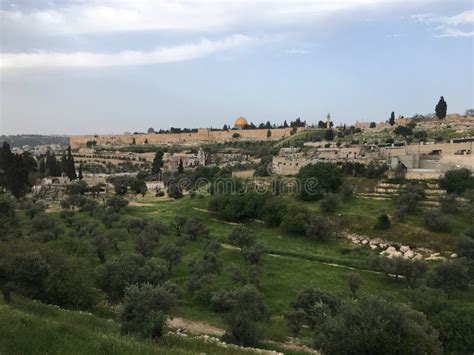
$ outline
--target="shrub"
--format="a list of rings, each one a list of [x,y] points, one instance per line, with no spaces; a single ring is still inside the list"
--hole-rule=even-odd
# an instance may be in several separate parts
[[[441,197],[439,202],[440,204],[440,209],[443,213],[447,213],[451,214],[457,211],[458,207],[458,203],[457,198],[455,194],[449,194]]]
[[[385,230],[389,229],[391,224],[389,216],[385,213],[383,213],[378,216],[376,224],[374,225],[374,229],[381,230]]]
[[[314,342],[316,348],[325,354],[366,354],[375,353],[379,354],[388,353],[418,353],[441,354],[441,345],[438,339],[438,334],[428,322],[425,316],[404,304],[395,303],[376,297],[369,297],[358,300],[353,300],[344,302],[333,317],[326,317],[314,333]]]
[[[468,289],[469,283],[469,279],[464,268],[460,263],[451,261],[440,264],[436,267],[430,275],[428,282],[428,286],[430,287],[442,289],[444,291],[449,295],[455,290],[464,290]]]
[[[354,189],[352,185],[348,184],[344,184],[341,189],[341,198],[346,201],[351,199],[352,198],[354,193]]]
[[[176,304],[176,296],[163,288],[159,286],[155,286],[147,284],[129,286],[125,291],[125,295],[119,311],[120,329],[123,334],[137,334],[153,338],[157,338],[161,337],[166,318],[166,313]]]
[[[254,232],[242,226],[238,226],[233,229],[229,235],[228,238],[230,244],[241,248],[245,247],[249,247],[254,244],[255,244],[256,240],[256,236]]]
[[[354,297],[355,299],[357,290],[360,288],[361,283],[361,279],[360,274],[354,273],[350,273],[348,279],[348,285],[351,292],[353,299]]]
[[[309,218],[309,221],[306,227],[306,235],[309,237],[319,241],[325,241],[331,239],[333,232],[331,226],[326,218],[316,215],[314,215]]]
[[[425,225],[430,231],[437,232],[448,232],[452,229],[452,225],[451,218],[439,211],[433,210],[429,210],[424,213],[424,219]]]
[[[327,193],[321,201],[320,203],[320,207],[322,211],[327,213],[334,212],[337,208],[338,204],[337,195],[331,193]]]
[[[319,162],[315,164],[311,164],[301,168],[297,177],[300,179],[302,188],[299,196],[303,201],[308,201],[320,199],[324,194],[329,192],[336,193],[342,184],[342,176],[341,171],[335,164],[322,162]]]
[[[306,226],[309,220],[310,215],[310,211],[306,207],[302,206],[295,205],[293,206],[289,206],[286,214],[283,218],[281,222],[281,227],[285,230],[289,232],[298,233],[304,233],[306,229]]]
[[[439,180],[439,186],[443,189],[445,189],[448,193],[452,193],[460,195],[464,193],[466,190],[474,188],[474,178],[471,171],[465,168],[450,170],[445,173],[444,177]]]
[[[255,243],[252,245],[243,247],[241,251],[243,257],[248,263],[253,264],[258,264],[265,253],[265,249],[263,245],[259,243]]]

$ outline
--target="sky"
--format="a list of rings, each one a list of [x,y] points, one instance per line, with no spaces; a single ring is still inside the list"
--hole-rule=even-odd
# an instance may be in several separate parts
[[[403,116],[432,113],[440,95],[444,96],[448,104],[448,113],[461,113],[474,106],[474,2],[461,0],[437,1],[425,0],[397,1],[375,0],[261,0],[257,1],[195,0],[88,0],[82,1],[0,0],[0,134],[97,134],[131,132],[173,127],[223,127],[242,115],[255,124],[268,121],[279,124],[299,118],[315,125],[329,113],[336,124],[360,121],[386,121],[392,111]]]

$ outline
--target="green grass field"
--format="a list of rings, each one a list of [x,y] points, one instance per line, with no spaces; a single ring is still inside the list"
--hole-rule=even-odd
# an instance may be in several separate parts
[[[403,290],[407,289],[404,280],[388,281],[384,275],[367,270],[366,261],[371,252],[369,248],[350,244],[344,240],[317,242],[301,235],[290,234],[279,228],[269,228],[259,222],[253,221],[245,225],[256,232],[258,240],[263,243],[269,252],[263,259],[263,273],[260,286],[270,317],[264,328],[264,339],[284,342],[290,334],[285,324],[283,316],[290,303],[302,288],[309,286],[332,292],[341,297],[350,297],[347,282],[349,273],[358,271],[363,281],[358,295],[389,295],[397,300],[403,300]],[[214,345],[166,337],[160,345],[120,335],[112,310],[101,307],[89,315],[63,310],[15,297],[13,307],[0,306],[1,323],[0,328],[0,352],[21,354],[40,353],[135,353],[191,353],[198,352],[231,354],[233,352],[223,352]],[[423,228],[421,212],[409,218],[404,224],[394,223],[388,231],[380,232],[372,229],[379,212],[387,208],[391,212],[394,207],[392,202],[355,198],[348,202],[341,203],[339,210],[328,217],[349,230],[373,237],[379,237],[412,245],[429,246],[451,251],[460,234],[467,226],[467,218],[461,214],[455,216],[455,233],[432,233]],[[227,237],[234,226],[219,219],[217,215],[206,211],[207,198],[187,197],[172,201],[163,201],[151,196],[132,198],[130,204],[121,214],[170,223],[176,215],[201,218],[210,230],[210,236],[226,244]],[[185,293],[173,314],[191,320],[197,320],[219,327],[225,326],[221,315],[214,313],[196,296]],[[69,236],[65,225],[66,234],[55,241],[47,243],[49,247],[56,249],[67,255],[85,258],[90,262],[92,268],[100,264],[98,258],[86,248],[80,239]],[[241,269],[247,268],[238,250],[223,247],[219,253],[224,262],[224,272],[218,276],[212,286],[216,289],[236,287],[226,269],[233,264]],[[194,256],[203,254],[203,240],[186,243],[184,259],[173,269],[171,280],[182,287],[188,277],[187,264]],[[474,290],[471,286],[470,291],[455,293],[451,301],[474,307]],[[112,251],[112,255],[134,250],[134,242],[131,236],[119,243],[119,251]],[[303,344],[311,345],[311,334],[304,331],[299,339]],[[20,214],[23,229],[27,235],[30,227],[26,216]],[[162,238],[160,245],[174,241],[175,236],[171,233]],[[319,213],[319,203],[303,203],[310,209]],[[86,213],[79,213],[79,218],[95,219]],[[49,213],[63,224],[57,212]]]

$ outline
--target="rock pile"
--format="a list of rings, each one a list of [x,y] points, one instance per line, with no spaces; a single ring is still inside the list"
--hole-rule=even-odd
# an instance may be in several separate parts
[[[402,245],[400,243],[390,242],[377,238],[372,239],[354,234],[348,233],[346,238],[354,244],[367,245],[373,250],[380,250],[379,254],[389,258],[400,257],[408,259],[418,260],[422,259],[429,260],[444,261],[448,259],[439,253],[436,253],[432,250],[425,248],[421,248],[411,249],[410,246]],[[452,259],[458,256],[454,253],[450,255]]]

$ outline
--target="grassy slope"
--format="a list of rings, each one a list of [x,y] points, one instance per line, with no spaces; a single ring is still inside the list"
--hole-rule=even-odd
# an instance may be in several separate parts
[[[288,333],[282,316],[300,289],[306,286],[312,286],[334,292],[343,297],[348,297],[347,278],[348,274],[355,271],[344,266],[355,267],[364,280],[359,294],[390,294],[396,298],[400,298],[400,291],[405,289],[404,281],[388,282],[382,275],[366,270],[366,259],[370,252],[368,248],[357,247],[343,241],[336,241],[325,243],[318,243],[310,240],[304,236],[291,235],[278,228],[268,228],[258,222],[251,222],[246,226],[256,231],[258,238],[275,256],[267,255],[264,260],[264,273],[261,284],[266,303],[271,315],[271,321],[266,328],[267,337],[283,341]],[[126,213],[147,218],[156,218],[169,221],[178,213],[202,218],[208,226],[212,237],[226,244],[228,235],[233,226],[218,220],[216,215],[199,210],[205,208],[206,200],[185,198],[180,200],[153,204],[153,199],[142,201],[150,203],[150,206],[128,207]],[[386,201],[377,201],[361,199],[355,199],[341,206],[341,212],[345,220],[348,220],[351,228],[356,227],[363,231],[371,230],[377,215]],[[196,299],[185,297],[178,311],[182,316],[197,319],[203,319],[215,325],[222,326],[222,322],[219,316],[211,312]],[[187,244],[185,260],[175,270],[175,281],[184,282],[187,276],[185,265],[192,255],[200,253],[201,242]],[[410,239],[418,236],[414,231],[413,224],[405,225],[395,224],[386,235],[378,233],[377,236],[395,240],[401,239],[408,233]],[[223,250],[220,254],[226,266],[233,264],[244,267],[238,252],[234,250]],[[221,275],[214,286],[227,288],[233,284],[226,275]],[[450,240],[458,237],[449,234],[435,235],[424,230],[422,234],[427,237]],[[459,302],[474,301],[474,292],[472,288],[469,293],[457,295]],[[308,207],[316,211],[320,208],[317,203],[308,203]],[[340,251],[343,247],[353,251],[343,255]],[[464,226],[467,222],[461,218],[459,223]],[[324,263],[336,263],[342,266],[328,265]],[[414,216],[414,222],[419,221],[420,217]],[[339,218],[336,214],[333,218]]]
[[[270,315],[270,321],[265,326],[265,338],[282,341],[289,335],[282,316],[301,288],[311,286],[331,291],[342,297],[348,297],[347,276],[353,270],[347,267],[356,268],[364,280],[359,294],[389,294],[397,299],[401,299],[401,291],[406,288],[402,279],[397,282],[388,282],[382,275],[366,270],[366,259],[370,252],[368,248],[351,245],[343,241],[334,241],[326,243],[317,243],[303,236],[292,235],[278,228],[268,228],[258,222],[251,222],[247,226],[256,231],[258,238],[274,255],[266,255],[263,262],[264,270],[261,282],[261,286]],[[233,226],[218,220],[216,215],[200,210],[206,208],[206,199],[194,198],[185,198],[175,201],[157,201],[153,196],[135,200],[139,204],[125,208],[125,214],[169,222],[178,214],[203,218],[210,231],[211,236],[226,244],[227,237]],[[376,233],[372,229],[376,217],[383,207],[392,209],[393,205],[384,201],[357,199],[342,204],[340,210],[330,218],[346,224],[353,230],[366,234]],[[216,326],[224,327],[221,316],[212,312],[195,296],[185,295],[174,314],[186,318],[204,321]],[[377,236],[402,241],[405,237],[411,240],[420,236],[414,232],[419,227],[421,236],[449,241],[457,239],[457,235],[433,234],[421,228],[421,216],[415,216],[409,219],[406,226],[396,224],[387,232],[382,233],[377,232]],[[86,257],[93,267],[98,264],[98,259],[75,238],[63,237],[57,241],[48,243],[52,248],[57,248],[71,255]],[[182,286],[187,278],[186,265],[193,256],[202,254],[202,240],[195,242],[188,242],[185,247],[185,255],[182,262],[173,270],[172,280]],[[219,252],[226,268],[233,264],[242,269],[246,267],[242,261],[238,251],[224,249]],[[41,324],[37,315],[17,314],[8,316],[17,318],[16,323],[30,322],[31,333]],[[474,288],[468,292],[456,294],[453,301],[474,305]],[[235,286],[226,271],[214,283],[215,288],[230,288]],[[120,252],[133,251],[133,240],[129,239],[120,243]],[[468,222],[459,215],[455,230],[461,230]],[[315,211],[319,210],[318,203],[306,203],[308,207]],[[170,235],[163,238],[162,245],[173,240],[174,236]],[[0,334],[20,334],[15,331],[3,329]],[[84,339],[95,339],[93,330],[90,334],[84,333]],[[303,334],[303,341],[310,343],[311,334]],[[92,219],[88,214],[79,214],[80,218]],[[349,253],[341,254],[341,248],[350,249]],[[63,328],[74,332],[66,326],[70,321],[64,321]],[[126,345],[116,345],[121,347],[126,354]],[[114,329],[111,334],[117,335],[116,324]],[[336,263],[342,266],[329,265],[326,263]],[[419,242],[423,244],[425,239],[421,238]],[[24,223],[25,232],[28,224]],[[63,348],[58,344],[58,351]],[[93,341],[87,346],[93,346]]]

